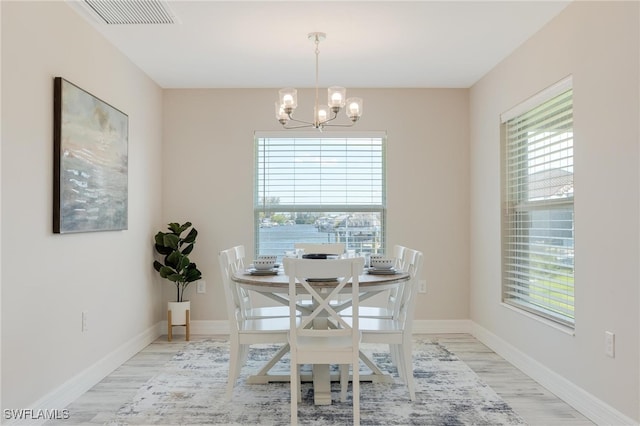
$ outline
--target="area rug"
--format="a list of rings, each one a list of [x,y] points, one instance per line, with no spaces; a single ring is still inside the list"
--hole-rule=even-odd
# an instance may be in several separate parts
[[[274,354],[278,347],[274,345],[252,346],[248,362],[243,368],[230,402],[225,400],[225,395],[229,356],[228,341],[207,340],[190,343],[141,388],[132,400],[121,407],[107,425],[287,425],[290,419],[290,391],[288,383],[245,384],[246,376],[255,372]],[[520,425],[525,423],[513,410],[462,361],[440,344],[428,341],[416,341],[414,345],[414,374],[416,385],[416,401],[410,402],[406,386],[399,380],[385,345],[366,345],[363,349],[381,368],[396,377],[395,383],[389,384],[361,382],[361,425]],[[343,425],[352,424],[351,394],[345,403],[340,402],[339,383],[332,383],[332,405],[316,407],[313,403],[313,389],[310,383],[302,383],[303,398],[299,406],[299,424],[326,425]],[[276,373],[288,373],[288,359],[286,355],[274,368]]]

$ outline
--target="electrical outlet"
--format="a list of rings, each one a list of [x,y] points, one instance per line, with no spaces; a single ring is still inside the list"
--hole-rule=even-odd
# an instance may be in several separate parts
[[[614,358],[615,356],[615,335],[613,332],[607,331],[605,333],[605,354],[610,357]]]
[[[82,314],[82,332],[87,332],[88,330],[88,313],[87,311],[83,311]]]
[[[426,293],[427,291],[427,285],[426,280],[420,280],[419,283],[419,293]]]
[[[197,293],[206,293],[206,281],[202,280],[199,280],[197,283],[197,290],[196,288]]]

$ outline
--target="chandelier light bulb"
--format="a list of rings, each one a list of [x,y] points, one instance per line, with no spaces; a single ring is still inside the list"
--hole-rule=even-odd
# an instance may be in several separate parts
[[[362,116],[363,110],[363,99],[354,97],[347,99],[346,104],[347,102],[346,114],[352,122],[356,121]]]
[[[282,105],[286,114],[290,114],[294,111],[297,106],[297,90],[293,88],[284,88],[279,91],[279,95],[280,105]]]
[[[284,105],[287,106],[292,106],[293,104],[293,96],[289,94],[286,94],[283,98]]]
[[[275,104],[275,112],[276,118],[282,125],[286,124],[289,119],[287,113],[286,113],[283,105],[276,101]]]
[[[319,106],[317,109],[316,117],[318,124],[322,124],[328,120],[329,116],[328,108],[325,106]]]
[[[328,104],[334,113],[338,113],[339,109],[345,106],[346,93],[346,89],[338,86],[328,87]]]

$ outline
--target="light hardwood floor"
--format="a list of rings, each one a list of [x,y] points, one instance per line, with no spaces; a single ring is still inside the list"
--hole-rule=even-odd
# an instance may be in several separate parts
[[[594,423],[519,370],[469,334],[448,334],[446,335],[426,335],[431,338],[435,338],[463,361],[531,426],[552,426],[559,425],[574,426],[593,425]]]
[[[573,426],[594,425],[589,420],[499,356],[472,336],[467,334],[431,334],[415,336],[437,340],[466,363],[531,426],[547,426],[564,425]],[[183,336],[175,336],[172,342],[167,342],[166,336],[162,336],[129,360],[67,407],[71,418],[58,422],[51,421],[46,425],[79,425],[102,424],[112,417],[123,404],[131,399],[139,388],[156,373],[158,367],[171,359],[186,343]],[[191,341],[208,338],[224,338],[224,336],[191,336]]]

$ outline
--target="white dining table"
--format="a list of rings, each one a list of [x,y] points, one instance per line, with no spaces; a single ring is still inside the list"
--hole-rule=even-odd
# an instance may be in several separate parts
[[[253,274],[247,270],[238,271],[233,274],[232,281],[248,290],[254,291],[285,306],[289,306],[288,291],[289,279],[280,268],[276,275],[269,275]],[[374,274],[365,272],[359,279],[360,295],[360,302],[408,282],[410,277],[408,273],[400,272],[393,274]],[[314,391],[314,404],[319,405],[331,405],[331,381],[339,381],[339,374],[330,374],[330,366],[325,364],[313,365],[312,376],[301,374],[301,381],[313,381]],[[289,351],[289,344],[282,347],[264,366],[261,370],[247,378],[247,383],[258,384],[264,384],[270,382],[290,382],[290,375],[268,374],[274,365]],[[394,379],[388,373],[384,372],[364,353],[360,350],[360,358],[371,371],[370,374],[360,374],[360,381],[368,381],[381,383],[393,383]],[[312,287],[321,294],[329,294],[335,283],[327,282],[315,282]],[[337,312],[350,307],[352,303],[347,297],[345,300],[336,301],[332,306]],[[311,305],[297,302],[297,308],[303,315],[310,312],[315,308]],[[348,285],[343,290],[344,294],[352,292]]]

